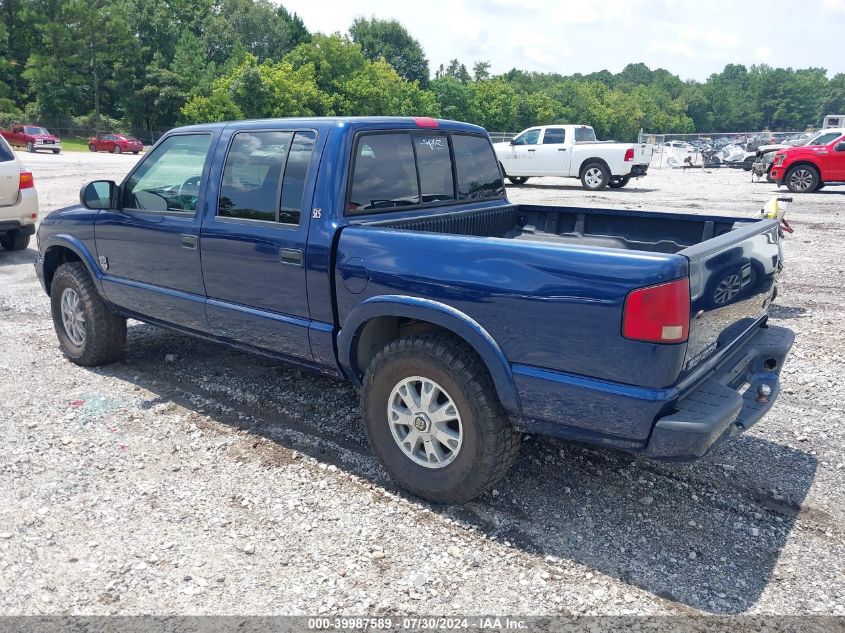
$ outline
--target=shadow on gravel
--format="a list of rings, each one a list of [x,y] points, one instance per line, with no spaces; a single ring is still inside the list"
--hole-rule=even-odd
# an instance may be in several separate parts
[[[19,251],[7,251],[0,247],[0,267],[5,266],[31,264],[37,260],[38,253],[35,249],[31,248]]]
[[[807,315],[807,309],[803,307],[799,307],[785,306],[777,304],[772,304],[770,307],[770,314],[773,318],[780,319],[787,319],[802,318]]]
[[[813,481],[817,466],[816,458],[801,451],[747,434],[731,441],[704,460],[685,466],[648,461],[622,452],[589,448],[545,438],[527,437],[516,464],[505,479],[479,499],[459,507],[430,506],[436,513],[474,525],[488,536],[515,546],[554,565],[557,559],[584,565],[584,591],[593,591],[588,571],[598,571],[672,601],[711,613],[736,614],[752,608],[771,579],[774,565],[800,513],[802,520],[823,530],[835,528],[827,515],[800,507]],[[356,392],[344,382],[303,372],[272,360],[145,325],[130,326],[127,361],[94,371],[127,381],[157,394],[146,406],[171,402],[206,415],[218,423],[244,430],[366,478],[399,493],[370,456],[360,423]],[[164,362],[167,354],[175,355],[174,362]],[[759,426],[765,432],[765,418]]]

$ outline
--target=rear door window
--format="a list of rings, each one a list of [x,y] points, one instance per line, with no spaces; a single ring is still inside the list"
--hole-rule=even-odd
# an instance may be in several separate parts
[[[504,187],[496,157],[492,147],[488,139],[484,137],[460,134],[454,134],[452,139],[457,180],[458,198],[462,200],[471,199],[501,197],[504,193]]]
[[[565,128],[549,128],[545,130],[543,138],[543,144],[563,144],[565,140]]]
[[[300,222],[306,179],[313,154],[316,138],[315,132],[309,131],[295,133],[289,153],[285,168],[282,189],[280,210],[278,221],[283,224],[299,226]]]
[[[350,212],[361,212],[391,209],[420,204],[420,194],[411,135],[406,133],[364,134],[357,139],[355,151],[351,190],[347,208]]]
[[[218,209],[218,216],[246,220],[277,221],[278,215],[281,180],[293,134],[292,132],[262,131],[258,132],[239,132],[234,137],[224,167]]]

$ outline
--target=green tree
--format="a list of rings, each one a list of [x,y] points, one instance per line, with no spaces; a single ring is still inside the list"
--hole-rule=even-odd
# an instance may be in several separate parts
[[[375,18],[368,19],[360,17],[354,20],[349,32],[354,42],[360,45],[365,57],[373,62],[383,57],[406,81],[416,81],[425,88],[429,80],[429,65],[421,46],[397,20],[382,20]]]
[[[490,78],[490,69],[491,65],[489,61],[477,61],[473,66],[473,77],[475,81],[481,81],[486,80]]]

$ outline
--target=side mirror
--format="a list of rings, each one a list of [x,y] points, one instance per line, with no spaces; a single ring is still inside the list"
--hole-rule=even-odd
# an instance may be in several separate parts
[[[508,143],[510,144],[508,145],[514,145],[514,139],[512,138],[513,139],[509,139]]]
[[[835,145],[834,150],[838,152],[845,152],[845,141],[843,141]]]
[[[80,189],[80,201],[83,206],[89,209],[96,210],[105,210],[117,208],[117,194],[119,189],[117,185],[114,181],[106,180],[91,181]]]

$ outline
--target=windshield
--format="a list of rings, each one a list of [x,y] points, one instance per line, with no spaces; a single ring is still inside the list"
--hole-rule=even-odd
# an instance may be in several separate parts
[[[578,142],[589,142],[597,140],[595,132],[591,127],[584,126],[582,127],[576,127],[574,135],[576,144]]]
[[[820,133],[811,140],[807,142],[807,146],[815,146],[826,145],[843,135],[843,130],[829,130]]]
[[[49,132],[45,128],[39,127],[25,127],[25,133],[33,135],[49,135]]]

